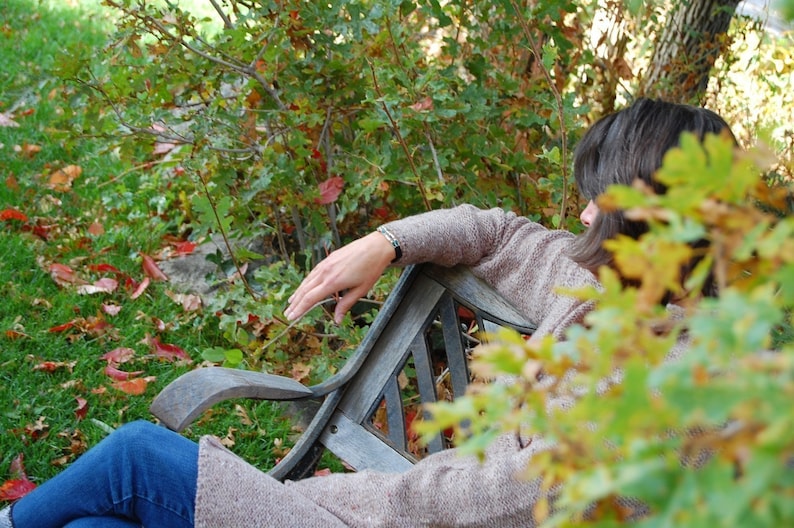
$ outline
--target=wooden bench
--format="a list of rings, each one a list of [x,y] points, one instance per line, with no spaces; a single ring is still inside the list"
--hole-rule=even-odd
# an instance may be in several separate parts
[[[476,332],[492,324],[510,327],[528,335],[536,328],[492,288],[462,267],[446,268],[426,264],[406,268],[378,314],[361,344],[339,372],[322,383],[307,387],[291,379],[264,373],[216,367],[198,369],[185,374],[167,386],[154,400],[150,411],[172,430],[181,431],[215,403],[232,398],[249,398],[279,400],[311,400],[321,402],[309,425],[293,448],[269,473],[277,479],[299,479],[311,475],[325,448],[356,470],[369,469],[392,472],[405,470],[423,456],[449,447],[449,439],[440,434],[426,446],[418,449],[406,425],[407,419],[423,403],[453,398],[464,393],[470,380],[468,353],[477,343]]]

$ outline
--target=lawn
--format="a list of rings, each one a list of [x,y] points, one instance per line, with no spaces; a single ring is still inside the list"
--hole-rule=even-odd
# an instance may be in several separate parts
[[[185,248],[180,230],[185,214],[179,199],[181,182],[154,171],[144,153],[114,151],[103,138],[83,135],[81,125],[108,110],[88,105],[85,88],[69,79],[72,68],[104,47],[112,21],[97,3],[20,0],[6,0],[0,7],[0,164],[3,182],[0,186],[0,397],[0,483],[11,477],[10,464],[21,453],[29,476],[36,483],[47,479],[120,424],[139,419],[154,420],[147,409],[153,397],[172,379],[201,363],[203,350],[222,344],[216,315],[183,306],[169,282],[157,281],[156,270],[144,265],[144,255],[155,256]],[[262,467],[271,466],[295,433],[274,404],[230,403],[207,415],[186,434],[192,438],[205,433],[216,433],[239,453]]]

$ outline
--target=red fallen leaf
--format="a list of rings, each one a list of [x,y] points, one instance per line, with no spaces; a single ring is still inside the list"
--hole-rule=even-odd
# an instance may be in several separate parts
[[[183,359],[189,362],[192,360],[187,353],[182,349],[176,345],[161,343],[157,337],[149,337],[148,342],[152,349],[152,353],[156,356],[168,360]]]
[[[12,462],[10,468],[12,474],[15,478],[8,480],[0,486],[0,501],[12,502],[19,499],[26,495],[37,486],[29,480],[25,472],[23,462],[23,454],[20,453]]]
[[[113,273],[119,275],[124,275],[124,273],[114,266],[106,263],[102,263],[98,264],[91,264],[87,266],[89,270],[94,271],[100,273]]]
[[[128,380],[143,373],[145,371],[141,371],[127,372],[116,368],[111,363],[104,368],[104,373],[115,380],[120,381]]]
[[[319,184],[320,197],[315,199],[315,202],[322,205],[332,203],[337,200],[342,191],[344,184],[343,178],[339,176],[334,176]]]
[[[152,257],[143,253],[140,253],[142,260],[142,265],[144,272],[147,276],[153,280],[158,281],[168,281],[168,277],[160,269]]]
[[[78,405],[75,411],[75,415],[78,420],[82,420],[86,417],[88,408],[88,404],[87,400],[81,397],[75,397]]]
[[[48,332],[53,333],[59,333],[67,330],[74,327],[76,324],[75,320],[56,326],[52,327],[48,329]]]
[[[148,377],[144,378],[136,378],[128,380],[116,381],[111,386],[116,389],[131,395],[140,395],[144,393],[149,382],[154,381],[155,377]]]
[[[175,248],[174,256],[182,256],[191,254],[197,246],[197,244],[193,242],[187,241],[181,241],[174,244],[174,250]]]
[[[124,363],[130,360],[134,357],[135,353],[133,349],[126,347],[118,347],[102,355],[100,358],[109,362],[109,363],[120,364]]]
[[[139,284],[135,285],[134,291],[131,295],[131,299],[136,299],[144,293],[150,283],[149,277],[145,277],[143,281]],[[134,285],[134,281],[133,282]]]
[[[312,476],[318,477],[323,476],[327,476],[332,474],[330,468],[326,468],[315,471]]]
[[[23,213],[14,209],[4,209],[4,210],[0,211],[0,220],[6,221],[11,220],[18,220],[24,222],[28,220],[27,216]]]
[[[79,278],[71,268],[65,265],[57,263],[53,263],[49,267],[50,274],[53,279],[58,285],[63,287],[75,284],[88,284],[85,280]]]

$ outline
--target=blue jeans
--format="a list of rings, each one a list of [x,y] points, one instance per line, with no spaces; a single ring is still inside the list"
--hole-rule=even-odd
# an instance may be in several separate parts
[[[12,518],[16,528],[124,528],[144,526],[148,528],[176,528],[193,526],[198,469],[198,445],[174,432],[145,421],[137,421],[121,427],[80,457],[57,476],[39,486],[12,506]]]

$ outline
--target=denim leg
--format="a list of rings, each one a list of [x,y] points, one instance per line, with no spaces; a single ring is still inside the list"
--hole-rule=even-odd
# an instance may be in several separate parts
[[[103,516],[105,517],[84,517],[71,522],[64,526],[63,528],[141,528],[142,526],[139,522],[129,520],[119,517]]]
[[[122,426],[79,458],[54,478],[42,484],[13,505],[12,516],[16,528],[60,528],[73,521],[86,517],[119,517],[142,524],[149,528],[169,528],[192,527],[198,474],[198,445],[178,434],[144,420]]]

